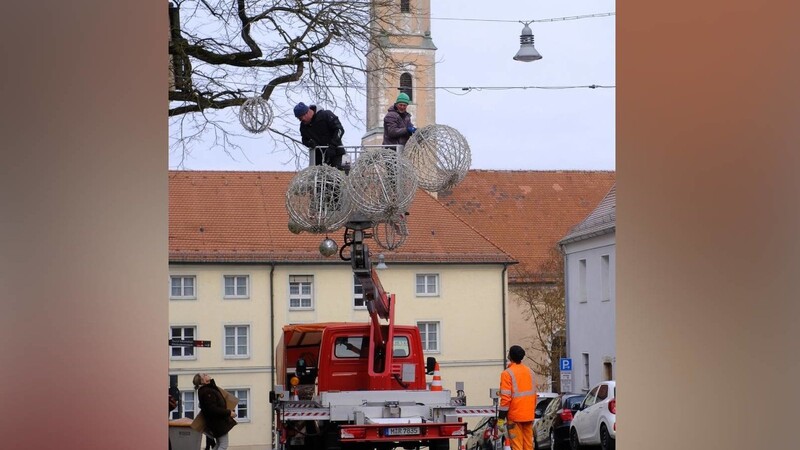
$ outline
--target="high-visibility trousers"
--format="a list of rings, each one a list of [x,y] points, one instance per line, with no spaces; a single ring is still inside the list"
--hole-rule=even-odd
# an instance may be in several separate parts
[[[513,422],[513,427],[509,427],[508,431],[510,438],[510,442],[512,450],[533,450],[533,421],[528,422]]]

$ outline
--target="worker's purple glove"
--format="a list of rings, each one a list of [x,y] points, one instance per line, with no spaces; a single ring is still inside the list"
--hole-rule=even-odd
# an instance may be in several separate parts
[[[417,130],[416,127],[412,126],[408,126],[410,127],[407,127],[407,132],[408,130],[409,134],[414,134],[416,131]]]

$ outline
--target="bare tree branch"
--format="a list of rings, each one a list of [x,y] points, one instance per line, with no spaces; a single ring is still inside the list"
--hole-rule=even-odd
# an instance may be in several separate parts
[[[283,87],[280,94],[283,99],[298,95],[333,108],[343,106],[344,113],[350,115],[355,108],[355,94],[363,99],[368,55],[376,55],[381,65],[373,70],[397,71],[402,65],[384,46],[385,40],[380,30],[393,30],[393,12],[399,7],[394,0],[176,0],[170,7],[170,42],[168,48],[174,80],[170,87],[168,113],[171,118],[171,127],[181,127],[180,132],[171,133],[172,145],[185,153],[189,144],[202,141],[199,136],[205,133],[231,133],[238,125],[233,121],[224,127],[224,110],[240,106],[248,99],[257,95],[268,101],[275,95],[277,87]],[[228,152],[231,140],[214,134],[214,142]],[[285,142],[272,126],[269,133],[276,142]],[[185,115],[194,116],[191,121],[180,119]],[[216,122],[209,127],[206,121]],[[285,125],[297,126],[292,121]]]
[[[532,351],[525,355],[533,370],[544,379],[552,382],[554,390],[558,391],[560,380],[555,377],[558,373],[558,359],[565,356],[565,337],[566,319],[563,256],[556,246],[550,250],[548,260],[539,267],[538,271],[522,273],[520,278],[526,280],[549,280],[545,282],[529,282],[510,285],[509,289],[515,294],[517,302],[523,306],[523,317],[531,325],[529,338],[526,343]]]

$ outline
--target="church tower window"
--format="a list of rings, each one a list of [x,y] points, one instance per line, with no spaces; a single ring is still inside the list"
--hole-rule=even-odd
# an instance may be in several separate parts
[[[400,92],[405,93],[409,96],[409,98],[413,103],[413,83],[411,74],[407,73],[401,74],[400,79]]]

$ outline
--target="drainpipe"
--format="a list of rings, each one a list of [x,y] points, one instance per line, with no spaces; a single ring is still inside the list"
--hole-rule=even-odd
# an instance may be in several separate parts
[[[507,332],[506,327],[506,279],[508,264],[504,262],[503,269],[501,273],[501,281],[502,303],[502,317],[503,343],[503,347],[501,351],[501,358],[503,369],[505,369],[505,360],[507,344],[506,335]]]
[[[559,247],[563,255],[564,288],[565,304],[565,350],[567,358],[572,358],[570,348],[571,343],[569,329],[570,325],[569,314],[569,291],[567,257],[565,245],[561,244]],[[573,384],[573,389],[576,387]]]
[[[275,264],[271,262],[270,277],[270,292],[269,296],[270,304],[270,341],[271,367],[271,383],[269,387],[270,390],[274,389],[275,383],[275,369],[276,365],[275,360],[275,324],[274,301],[274,278]]]

